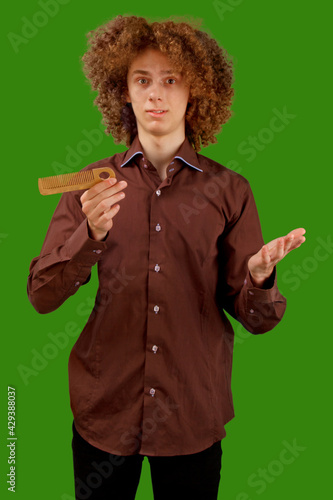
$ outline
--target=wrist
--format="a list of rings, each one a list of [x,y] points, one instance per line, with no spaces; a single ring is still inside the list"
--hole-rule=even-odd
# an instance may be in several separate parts
[[[250,273],[251,280],[255,288],[267,289],[271,288],[273,286],[273,282],[272,278],[273,274],[273,270],[269,276],[257,276],[253,275],[250,271]]]
[[[88,225],[87,223],[88,229],[88,237],[96,241],[101,241],[105,239],[108,234],[108,231],[99,231],[92,228],[91,227],[88,220]]]

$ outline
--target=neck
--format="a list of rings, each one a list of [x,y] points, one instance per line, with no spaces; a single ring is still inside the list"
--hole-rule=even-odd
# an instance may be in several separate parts
[[[181,135],[178,130],[177,133],[172,133],[165,136],[156,136],[148,134],[143,131],[139,131],[138,134],[139,140],[143,149],[144,156],[152,163],[158,172],[162,180],[164,180],[166,176],[166,169],[177,152],[179,148],[185,139],[185,130]]]

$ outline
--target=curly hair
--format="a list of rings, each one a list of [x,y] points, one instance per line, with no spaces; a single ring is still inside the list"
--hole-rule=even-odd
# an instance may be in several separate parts
[[[231,108],[234,91],[231,87],[233,80],[233,67],[228,53],[207,33],[199,30],[193,21],[189,22],[170,20],[150,22],[143,17],[119,15],[110,21],[87,34],[89,48],[82,58],[83,63],[83,72],[90,81],[92,89],[99,91],[94,103],[102,113],[103,118],[102,123],[107,126],[105,133],[112,135],[116,144],[125,143],[128,148],[137,134],[136,119],[131,105],[126,102],[127,78],[128,70],[134,58],[145,48],[156,48],[168,57],[174,70],[182,72],[184,79],[191,89],[185,117],[185,132],[195,151],[199,152],[201,148],[217,142],[215,135],[221,131],[222,125],[226,123],[232,115]]]

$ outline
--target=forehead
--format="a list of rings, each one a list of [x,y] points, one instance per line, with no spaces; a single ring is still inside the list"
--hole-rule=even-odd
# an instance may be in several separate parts
[[[164,73],[166,74],[172,72],[172,64],[168,57],[157,49],[151,48],[146,48],[137,55],[135,57],[132,61],[129,67],[128,71],[129,75],[139,71],[153,73]]]

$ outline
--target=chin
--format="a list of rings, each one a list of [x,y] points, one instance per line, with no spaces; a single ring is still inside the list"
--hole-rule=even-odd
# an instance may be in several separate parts
[[[146,132],[151,134],[152,135],[160,136],[168,134],[172,131],[164,127],[160,127],[158,126],[156,127],[149,127],[145,128],[145,130]]]

